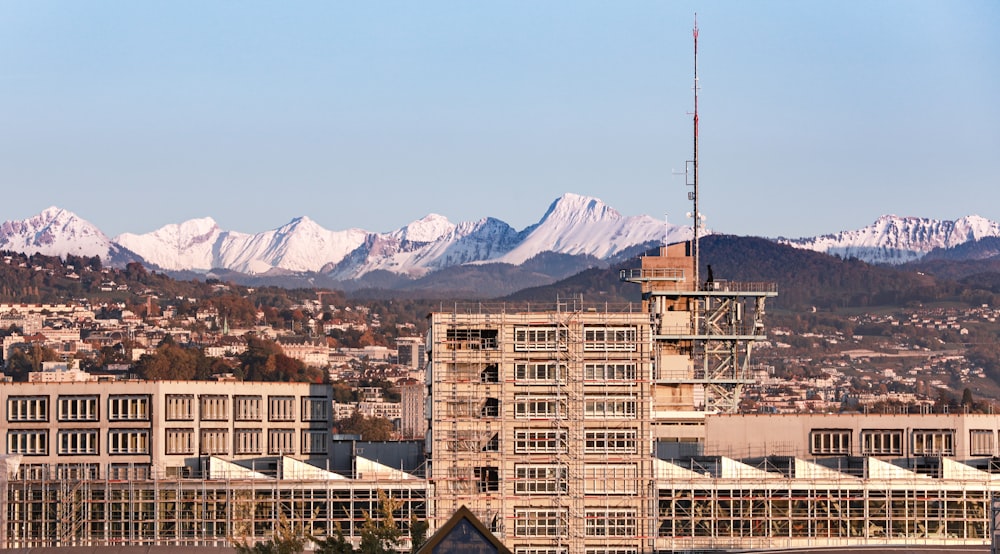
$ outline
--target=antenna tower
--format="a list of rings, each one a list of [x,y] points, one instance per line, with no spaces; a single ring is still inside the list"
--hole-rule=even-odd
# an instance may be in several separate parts
[[[693,179],[692,183],[693,189],[689,199],[693,201],[693,233],[692,252],[694,260],[694,283],[696,288],[700,287],[699,272],[699,247],[701,216],[699,209],[698,154],[699,127],[698,100],[699,81],[698,76],[698,37],[697,14],[695,13],[693,32],[694,48],[694,101],[693,124],[693,148],[692,173]]]

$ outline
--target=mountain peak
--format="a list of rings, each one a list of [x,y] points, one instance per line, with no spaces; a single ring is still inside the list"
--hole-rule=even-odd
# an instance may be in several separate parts
[[[621,214],[595,197],[586,196],[573,193],[565,193],[552,203],[542,218],[543,222],[552,219],[570,222],[593,222],[607,220],[617,220],[622,218]]]
[[[407,225],[394,233],[400,240],[404,240],[412,242],[429,243],[449,234],[455,229],[455,225],[449,221],[446,217],[436,213],[432,213]]]

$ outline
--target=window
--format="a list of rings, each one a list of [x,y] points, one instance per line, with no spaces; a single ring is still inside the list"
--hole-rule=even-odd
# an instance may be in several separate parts
[[[499,369],[498,364],[490,364],[484,367],[480,373],[480,383],[499,383]]]
[[[566,370],[564,365],[550,362],[532,362],[528,363],[519,363],[515,364],[515,381],[519,383],[542,382],[550,383],[557,382],[564,382]]]
[[[291,396],[268,396],[268,415],[269,421],[295,421],[295,398]]]
[[[449,350],[475,350],[498,349],[498,331],[495,329],[450,328],[446,330],[446,348]]]
[[[110,429],[108,436],[108,454],[149,454],[149,431],[145,429]]]
[[[193,429],[185,429],[167,428],[165,432],[166,443],[165,448],[165,453],[169,455],[176,455],[193,454],[195,449],[194,440],[194,433]]]
[[[329,421],[330,401],[325,397],[304,397],[302,400],[302,421]]]
[[[263,453],[262,429],[236,429],[235,434],[234,451],[236,455],[245,454],[259,454]]]
[[[619,547],[609,548],[598,547],[594,548],[585,548],[585,554],[637,554],[637,549],[633,548],[627,548]]]
[[[499,399],[490,397],[485,399],[480,410],[480,416],[486,418],[495,418],[500,416],[500,403]]]
[[[525,429],[517,429],[515,432],[515,453],[557,453],[566,452],[568,435],[567,430],[563,429],[554,430],[554,429],[543,430]]]
[[[200,429],[200,454],[215,455],[224,455],[229,453],[229,438],[228,429]]]
[[[543,547],[524,546],[522,547],[517,547],[514,551],[515,554],[568,554],[568,548],[566,547],[559,548]]]
[[[94,429],[81,429],[77,430],[60,430],[57,434],[57,452],[61,455],[94,455],[99,454],[98,445],[98,430]]]
[[[97,396],[59,396],[57,402],[57,417],[59,421],[99,421],[98,405],[99,401]]]
[[[261,421],[263,415],[262,404],[262,400],[261,396],[253,395],[255,396],[234,396],[234,420],[239,421]]]
[[[622,418],[635,419],[637,411],[637,402],[635,397],[623,396],[625,397],[595,397],[589,396],[585,397],[584,410],[584,417],[594,419],[617,419]]]
[[[328,453],[328,433],[324,430],[304,430],[302,433],[302,454],[324,454]]]
[[[7,407],[7,420],[11,422],[34,421],[43,422],[48,421],[48,396],[12,396],[8,398]]]
[[[481,466],[473,468],[473,475],[476,482],[476,492],[479,493],[499,492],[499,472],[497,467],[493,466]]]
[[[145,395],[113,395],[109,397],[109,420],[114,421],[144,421],[149,420],[149,397]]]
[[[543,537],[566,536],[568,532],[568,509],[552,509],[514,508],[515,524],[515,537],[530,537],[539,536]]]
[[[7,454],[38,455],[48,455],[48,431],[43,429],[37,430],[9,430],[7,433]]]
[[[568,334],[566,328],[558,328],[553,326],[547,327],[540,327],[525,327],[515,328],[514,333],[514,350],[525,352],[567,350],[567,340]]]
[[[294,443],[294,430],[288,429],[272,429],[268,431],[268,454],[295,454]]]
[[[56,467],[56,475],[57,479],[68,480],[95,480],[99,478],[99,464],[85,464],[74,463],[70,464],[58,464]]]
[[[227,421],[229,418],[229,411],[228,407],[229,399],[228,395],[200,395],[199,399],[200,419],[204,421]]]
[[[166,421],[190,421],[194,419],[194,395],[176,395],[172,394],[165,397]]]
[[[152,474],[151,466],[147,464],[121,463],[113,463],[108,466],[108,478],[116,480],[142,480],[149,479]]]
[[[903,434],[901,430],[862,430],[861,435],[862,446],[861,451],[862,455],[876,456],[889,455],[896,455],[901,456],[903,453]]]
[[[586,384],[600,384],[610,381],[636,381],[636,364],[632,363],[586,363],[584,366],[584,380]]]
[[[516,418],[520,419],[543,418],[547,419],[556,418],[566,419],[568,409],[566,399],[550,396],[543,396],[524,394],[515,396],[514,414]]]
[[[586,326],[584,329],[584,351],[635,351],[637,347],[637,331],[635,327],[594,327]]]
[[[636,509],[588,509],[585,513],[585,535],[589,537],[631,537],[636,535]]]
[[[912,451],[913,455],[937,456],[940,455],[947,456],[954,455],[954,430],[914,430],[911,435],[912,439]]]
[[[637,450],[637,438],[638,434],[636,429],[589,429],[585,431],[585,436],[584,453],[606,454],[617,453],[627,453],[634,454]]]
[[[970,430],[970,456],[993,456],[995,451],[994,444],[994,430]]]
[[[637,494],[638,478],[638,470],[636,464],[587,464],[584,468],[584,494],[617,495],[627,494],[632,495]]]
[[[814,455],[851,455],[851,430],[843,429],[818,429],[810,431],[810,453]]]
[[[568,466],[558,464],[541,464],[537,465],[517,464],[515,468],[515,481],[514,486],[516,494],[553,494],[564,493],[568,491]]]

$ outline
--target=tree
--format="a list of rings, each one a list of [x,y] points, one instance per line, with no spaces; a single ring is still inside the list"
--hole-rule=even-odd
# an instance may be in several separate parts
[[[961,400],[960,404],[967,410],[972,410],[975,404],[975,400],[971,389],[966,387],[963,391]]]
[[[379,501],[380,521],[376,522],[367,512],[364,513],[365,519],[361,532],[361,540],[358,552],[362,554],[394,554],[401,539],[402,532],[398,527],[393,516],[403,503],[399,500],[393,499],[380,489],[378,493]]]
[[[345,537],[339,522],[334,522],[334,534],[321,540],[314,537],[311,539],[316,546],[315,550],[316,554],[354,554],[354,549],[351,544]]]
[[[415,554],[426,541],[427,537],[426,537],[429,526],[426,520],[421,520],[417,518],[415,514],[411,514],[409,525],[409,531],[411,543],[411,554]]]
[[[307,539],[301,530],[297,530],[289,523],[285,517],[281,516],[271,539],[250,546],[245,539],[234,543],[237,554],[299,554],[303,552]]]
[[[371,441],[379,441],[392,440],[394,433],[394,429],[392,423],[387,419],[380,417],[367,417],[355,409],[352,414],[348,418],[336,421],[335,426],[340,433],[360,435],[364,440]]]

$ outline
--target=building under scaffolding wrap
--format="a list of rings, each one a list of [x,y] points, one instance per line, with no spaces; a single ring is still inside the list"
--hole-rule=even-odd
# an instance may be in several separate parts
[[[656,525],[656,500],[653,486],[650,426],[651,342],[648,316],[636,306],[617,309],[575,301],[552,306],[472,305],[431,313],[427,380],[430,392],[430,447],[429,484],[433,501],[431,528],[441,525],[464,504],[517,554],[612,553],[626,554],[651,551]]]

